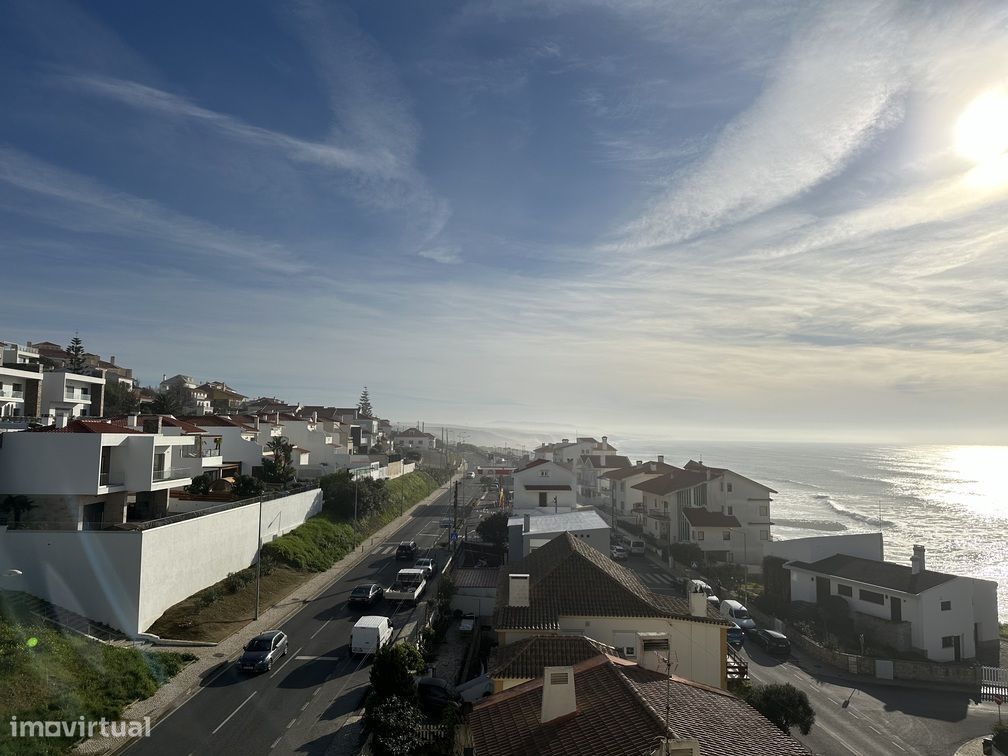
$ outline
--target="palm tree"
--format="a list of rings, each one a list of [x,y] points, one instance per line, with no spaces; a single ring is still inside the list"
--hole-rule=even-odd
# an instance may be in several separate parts
[[[160,391],[150,405],[150,410],[153,414],[172,415],[176,415],[181,414],[183,407],[178,393],[169,389],[169,390]]]
[[[0,511],[8,515],[13,514],[15,524],[19,523],[22,514],[27,512],[36,506],[27,496],[21,495],[8,495],[0,506]]]

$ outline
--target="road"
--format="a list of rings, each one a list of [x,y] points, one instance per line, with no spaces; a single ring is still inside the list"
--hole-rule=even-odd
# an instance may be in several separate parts
[[[446,530],[438,526],[441,519],[451,514],[451,491],[446,490],[431,504],[417,508],[390,540],[367,545],[368,557],[336,581],[279,628],[288,634],[290,652],[271,672],[258,675],[241,673],[232,662],[220,674],[208,678],[198,693],[154,727],[150,738],[139,740],[126,751],[132,756],[195,754],[241,754],[279,753],[324,754],[335,734],[361,702],[368,679],[369,661],[348,655],[349,632],[362,611],[349,611],[345,602],[355,584],[376,582],[387,587],[399,569],[408,565],[393,558],[399,540],[417,540],[421,556],[434,552],[442,565],[449,554],[437,545],[446,540]],[[384,602],[365,612],[390,616],[398,632],[415,617],[415,607]],[[433,597],[436,585],[427,589],[426,597]]]
[[[993,703],[975,704],[967,694],[947,690],[867,683],[846,678],[795,650],[787,662],[768,656],[757,645],[747,643],[742,653],[750,660],[750,677],[757,683],[789,683],[806,692],[816,713],[816,723],[808,736],[792,733],[815,753],[825,756],[886,756],[903,753],[924,756],[951,756],[965,741],[988,734],[998,714]],[[672,593],[672,578],[663,568],[641,557],[632,557],[626,562],[652,590]]]

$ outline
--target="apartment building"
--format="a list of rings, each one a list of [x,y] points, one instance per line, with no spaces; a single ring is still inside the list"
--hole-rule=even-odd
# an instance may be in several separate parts
[[[577,508],[574,489],[574,474],[571,469],[555,462],[536,458],[514,472],[513,479],[514,490],[513,501],[513,509],[516,515],[526,511],[536,514],[557,514],[572,511]]]

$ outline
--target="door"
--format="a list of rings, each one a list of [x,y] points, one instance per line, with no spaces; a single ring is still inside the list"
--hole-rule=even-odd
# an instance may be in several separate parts
[[[541,507],[547,507],[547,492],[539,492],[538,497],[539,500],[537,504]]]
[[[830,587],[830,580],[826,577],[820,577],[816,576],[816,597],[817,603],[822,604],[827,601],[831,594]]]
[[[954,659],[956,662],[961,661],[961,636],[958,635],[953,637]]]
[[[899,598],[894,596],[890,596],[891,618],[892,622],[902,622],[902,600]]]
[[[82,526],[83,530],[100,530],[102,526],[105,502],[96,502],[83,505],[82,510],[82,515],[83,522]]]

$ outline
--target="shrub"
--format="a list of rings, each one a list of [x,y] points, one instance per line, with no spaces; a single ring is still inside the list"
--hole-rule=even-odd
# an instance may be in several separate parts
[[[263,483],[259,480],[249,475],[240,475],[235,478],[235,481],[232,486],[232,493],[238,500],[242,499],[251,498],[260,495],[264,489]]]
[[[263,546],[262,552],[263,556],[298,569],[319,572],[327,569],[353,549],[357,542],[357,535],[352,527],[345,523],[334,523],[323,517],[313,517],[291,532]]]
[[[212,481],[208,474],[204,473],[193,478],[191,482],[186,488],[187,493],[198,496],[205,496],[209,494],[211,490]]]

